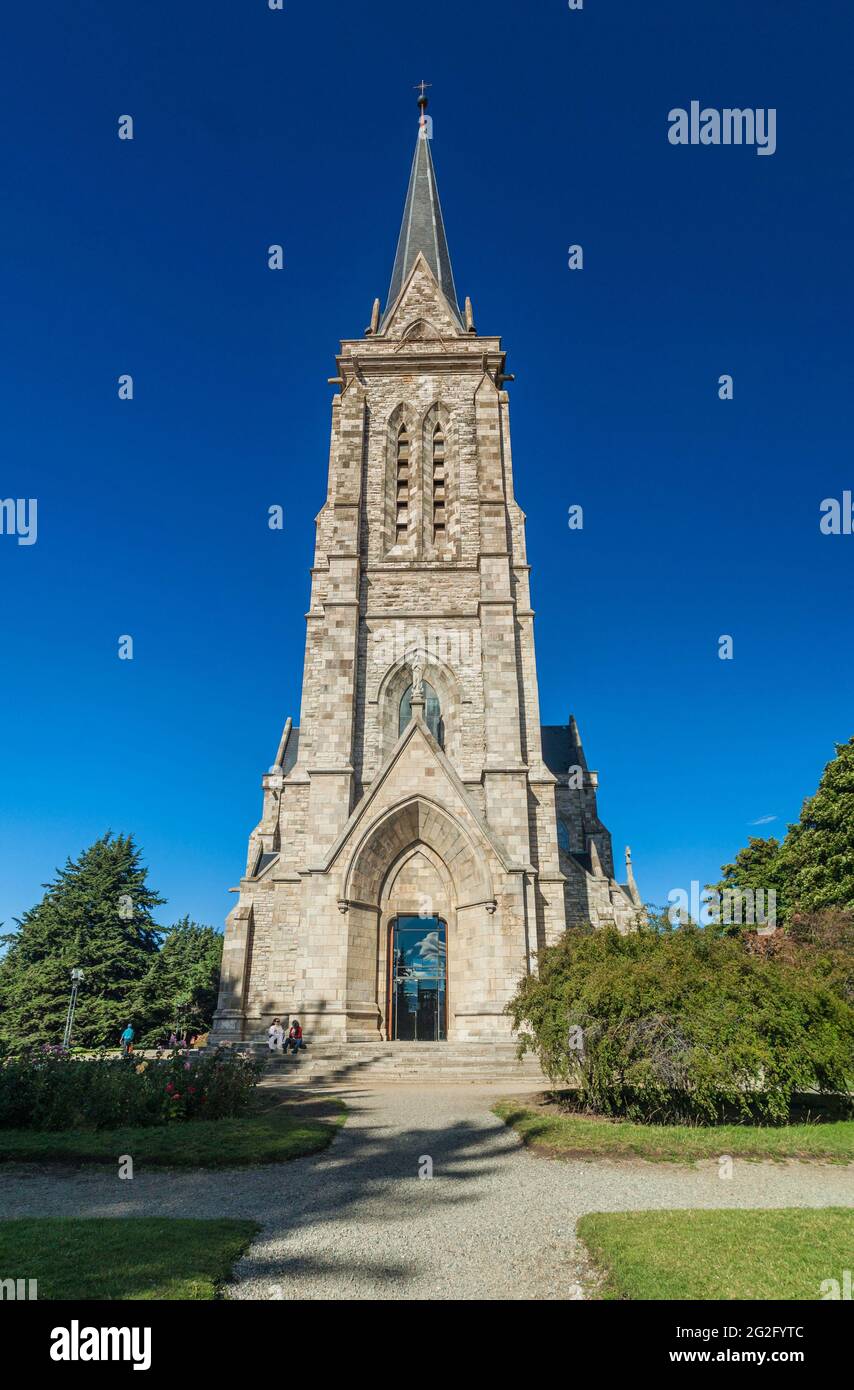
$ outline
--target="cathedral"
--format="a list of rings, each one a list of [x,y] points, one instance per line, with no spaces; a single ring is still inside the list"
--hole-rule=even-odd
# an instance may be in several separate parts
[[[577,724],[541,726],[524,518],[513,489],[507,363],[500,338],[477,331],[471,302],[457,297],[431,148],[432,124],[422,86],[416,147],[387,301],[376,300],[364,336],[343,341],[334,379],[327,497],[317,517],[299,727],[287,719],[273,766],[263,778],[263,816],[250,837],[246,870],[226,927],[220,995],[211,1040],[261,1040],[274,1017],[298,1017],[308,1038],[342,1041],[484,1041],[510,1038],[506,1004],[542,949],[576,922],[631,930],[643,910],[626,851],[626,883],[617,882],[610,835],[597,811],[597,774],[588,767]]]

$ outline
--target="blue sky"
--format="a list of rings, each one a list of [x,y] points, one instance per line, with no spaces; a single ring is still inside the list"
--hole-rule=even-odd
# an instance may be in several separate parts
[[[630,841],[641,891],[649,901],[712,875],[751,835],[785,828],[853,723],[854,667],[850,621],[854,537],[820,535],[819,503],[851,488],[852,210],[850,75],[854,14],[848,1],[722,0],[714,6],[591,0],[575,13],[561,0],[417,5],[286,2],[282,13],[260,0],[136,6],[51,0],[11,14],[5,87],[3,427],[0,497],[38,497],[38,543],[0,536],[0,922],[33,905],[54,869],[108,828],[137,835],[169,921],[184,913],[221,925],[260,809],[260,776],[273,759],[285,716],[298,717],[313,519],[324,499],[334,355],[340,337],[359,335],[388,286],[416,129],[415,82],[433,82],[434,150],[459,295],[471,294],[480,331],[502,334],[510,357],[516,491],[527,517],[544,723],[577,714],[618,853]],[[667,112],[695,100],[712,107],[776,108],[778,151],[669,145]],[[117,400],[117,376],[134,374],[134,402]],[[285,246],[285,271],[266,269],[269,244]],[[567,270],[568,244],[584,245],[585,270]],[[267,507],[284,505],[284,531],[266,528]],[[118,116],[134,116],[134,142],[118,141]],[[118,636],[134,636],[134,661],[118,661]],[[717,399],[720,374],[734,375],[734,401]],[[735,660],[718,660],[719,635],[733,635]],[[584,506],[584,531],[568,530],[571,505]]]

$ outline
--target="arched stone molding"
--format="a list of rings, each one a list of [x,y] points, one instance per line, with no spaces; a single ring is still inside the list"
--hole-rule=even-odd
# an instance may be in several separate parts
[[[435,340],[444,341],[443,336],[435,324],[427,318],[418,317],[407,325],[401,334],[402,340]]]
[[[381,892],[380,900],[383,913],[390,918],[397,915],[437,916],[447,920],[453,909],[455,898],[453,880],[444,862],[429,845],[420,842],[406,849],[390,868]]]
[[[390,665],[382,676],[376,696],[379,722],[380,766],[384,764],[400,738],[399,721],[400,704],[404,694],[412,682],[412,657],[417,652],[421,657],[424,679],[434,690],[439,700],[444,728],[444,750],[452,764],[457,768],[461,767],[463,759],[462,715],[463,691],[454,670],[431,649],[429,634],[422,632],[418,636],[424,640],[414,642],[412,648]]]
[[[391,867],[406,851],[419,844],[427,845],[444,865],[452,883],[454,906],[458,908],[482,904],[492,908],[495,900],[492,876],[486,856],[460,821],[437,803],[421,795],[417,794],[383,812],[366,830],[354,849],[343,875],[339,898],[342,902],[379,906],[383,887]]]
[[[355,849],[343,877],[340,904],[348,920],[347,983],[347,1034],[353,1040],[388,1036],[388,934],[394,915],[418,915],[422,906],[413,887],[412,868],[421,857],[438,887],[429,915],[442,918],[448,926],[448,1037],[457,1036],[457,1014],[465,1030],[472,1015],[483,1015],[484,961],[492,962],[496,924],[492,874],[485,855],[459,820],[431,800],[417,795],[386,810],[364,834]]]
[[[418,843],[403,852],[391,867],[381,890],[376,985],[381,1034],[387,1040],[389,1027],[390,988],[388,951],[392,923],[397,916],[422,916],[435,917],[445,922],[447,927],[448,999],[449,1024],[453,1018],[454,995],[450,985],[450,963],[455,949],[456,916],[453,880],[444,862],[428,844]]]

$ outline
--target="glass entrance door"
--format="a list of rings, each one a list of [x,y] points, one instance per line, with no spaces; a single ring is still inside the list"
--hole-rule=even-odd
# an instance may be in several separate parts
[[[390,1004],[391,1026],[390,1037],[394,1040],[419,1041],[444,1041],[447,1035],[446,1004],[447,968],[447,926],[440,918],[402,917],[395,919],[390,928]]]

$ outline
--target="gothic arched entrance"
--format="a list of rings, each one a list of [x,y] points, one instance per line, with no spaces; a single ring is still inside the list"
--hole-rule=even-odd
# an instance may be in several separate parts
[[[439,1042],[447,1040],[447,923],[440,918],[399,915],[390,922],[388,950],[389,972],[386,1013],[389,1041]]]
[[[428,798],[416,795],[384,811],[355,847],[344,874],[342,900],[348,915],[347,993],[348,1035],[357,1038],[380,1035],[390,1041],[443,1041],[454,1036],[462,1016],[468,1017],[483,991],[484,975],[480,965],[492,958],[487,943],[495,905],[490,872],[484,855],[460,820]],[[376,1032],[367,1021],[373,1014]]]

